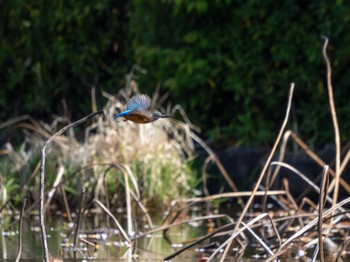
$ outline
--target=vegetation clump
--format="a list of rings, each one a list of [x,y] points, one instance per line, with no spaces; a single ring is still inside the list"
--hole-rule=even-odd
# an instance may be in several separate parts
[[[120,90],[116,96],[106,93],[102,95],[108,100],[103,108],[105,116],[96,117],[89,126],[87,126],[83,135],[72,128],[55,140],[55,145],[51,146],[48,155],[48,167],[47,186],[51,187],[57,178],[56,164],[65,167],[62,182],[66,188],[75,198],[80,191],[79,186],[90,188],[91,197],[107,197],[114,199],[124,191],[125,181],[121,171],[127,171],[130,178],[137,180],[130,185],[142,185],[132,190],[140,191],[143,202],[160,206],[167,204],[172,199],[186,195],[193,190],[194,180],[193,172],[191,168],[191,160],[193,156],[194,148],[191,132],[192,125],[177,119],[163,119],[151,124],[141,125],[120,119],[116,120],[112,116],[125,108],[126,101],[134,94],[139,93],[136,81],[131,81],[129,86]],[[9,148],[2,157],[2,162],[5,163],[10,160],[16,165],[5,164],[1,166],[0,173],[2,180],[8,180],[7,184],[11,184],[13,189],[18,188],[21,180],[25,181],[37,163],[38,159],[39,146],[63,125],[70,121],[66,116],[58,117],[50,124],[43,123],[29,118],[29,123],[19,123],[18,127],[22,127],[27,139],[17,151],[8,143]],[[179,105],[172,108],[169,104],[166,110],[172,113],[178,110]],[[33,186],[38,187],[37,182],[32,185],[28,184],[27,189]],[[158,105],[154,104],[160,110],[165,110]],[[38,197],[31,195],[34,200]],[[115,165],[119,168],[110,168]]]

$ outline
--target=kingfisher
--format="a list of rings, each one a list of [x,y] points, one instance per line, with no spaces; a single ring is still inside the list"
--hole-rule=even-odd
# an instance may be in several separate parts
[[[153,112],[153,113],[148,110],[151,104],[151,100],[148,95],[143,94],[139,94],[141,95],[136,95],[131,98],[128,102],[126,106],[126,110],[114,116],[114,118],[123,117],[124,117],[125,121],[128,120],[134,122],[138,124],[144,124],[156,121],[160,118],[174,118],[174,116],[170,115],[163,115]]]

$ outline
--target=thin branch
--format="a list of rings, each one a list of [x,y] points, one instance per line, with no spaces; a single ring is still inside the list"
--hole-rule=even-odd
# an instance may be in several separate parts
[[[70,128],[77,126],[84,122],[90,118],[100,114],[104,114],[104,110],[101,110],[96,112],[92,113],[87,116],[68,125],[64,127],[48,139],[44,144],[41,150],[41,154],[40,177],[40,194],[39,215],[39,219],[41,231],[41,238],[43,250],[44,261],[47,262],[49,261],[49,257],[48,250],[47,240],[44,217],[44,198],[45,188],[44,190],[45,184],[45,170],[46,150],[47,146],[52,142],[58,137]]]

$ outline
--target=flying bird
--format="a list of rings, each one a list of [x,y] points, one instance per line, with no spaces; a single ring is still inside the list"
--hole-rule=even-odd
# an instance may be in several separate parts
[[[131,98],[128,102],[126,106],[126,110],[114,116],[114,118],[122,117],[126,120],[127,120],[140,124],[144,124],[156,121],[160,118],[174,118],[174,116],[168,115],[161,115],[157,113],[153,112],[153,113],[148,110],[151,104],[151,100],[148,95],[142,94],[140,95],[136,95]]]

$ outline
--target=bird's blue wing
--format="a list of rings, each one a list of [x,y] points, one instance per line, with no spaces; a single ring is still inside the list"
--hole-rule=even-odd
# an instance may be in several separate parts
[[[148,109],[151,103],[151,99],[146,95],[142,94],[140,95],[136,95],[131,98],[128,102],[126,106],[126,109],[129,110],[139,109],[146,110]]]
[[[124,111],[114,116],[114,118],[118,118],[119,117],[124,116],[130,113],[132,110],[127,110],[125,111]]]

